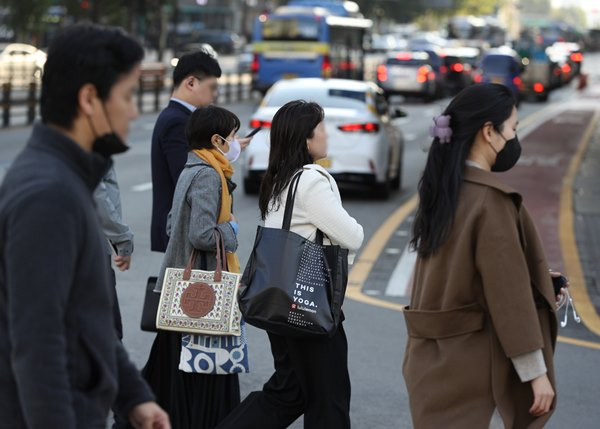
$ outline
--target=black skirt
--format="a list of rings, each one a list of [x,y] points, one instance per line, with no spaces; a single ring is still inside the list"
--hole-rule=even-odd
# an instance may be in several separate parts
[[[212,429],[240,403],[239,379],[237,374],[225,375],[216,375],[189,373],[178,370],[181,347],[181,334],[176,332],[159,331],[153,343],[147,363],[143,369],[142,374],[155,394],[157,402],[169,415],[173,429]]]

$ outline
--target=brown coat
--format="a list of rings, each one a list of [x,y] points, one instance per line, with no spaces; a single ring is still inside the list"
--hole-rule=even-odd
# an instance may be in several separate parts
[[[449,238],[432,257],[417,259],[414,276],[414,287],[410,308],[404,312],[409,336],[404,360],[403,371],[409,395],[411,412],[415,429],[442,428],[488,429],[493,410],[497,408],[507,429],[543,428],[551,413],[536,419],[527,412],[534,402],[530,383],[521,383],[510,358],[542,348],[549,378],[554,387],[553,354],[557,330],[554,308],[555,299],[542,245],[532,220],[516,191],[498,181],[493,173],[467,166],[454,222]]]

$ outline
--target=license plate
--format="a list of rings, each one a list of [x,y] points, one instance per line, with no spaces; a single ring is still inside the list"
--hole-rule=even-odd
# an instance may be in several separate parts
[[[298,74],[288,73],[287,74],[283,74],[282,79],[292,79],[297,78]]]
[[[325,168],[331,168],[332,164],[332,163],[331,159],[327,158],[323,158],[323,159],[318,160],[315,162],[319,165],[320,165]]]
[[[495,77],[490,79],[492,83],[500,84],[504,84],[504,79],[499,77]]]

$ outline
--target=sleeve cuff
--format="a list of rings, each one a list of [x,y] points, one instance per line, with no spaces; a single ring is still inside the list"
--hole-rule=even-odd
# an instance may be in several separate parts
[[[120,256],[128,256],[132,255],[134,248],[133,241],[123,241],[125,242],[116,243],[114,244],[117,250],[117,255]]]
[[[537,349],[537,350],[519,355],[511,358],[513,365],[519,376],[522,382],[528,382],[546,373],[547,369],[544,360],[542,349]]]

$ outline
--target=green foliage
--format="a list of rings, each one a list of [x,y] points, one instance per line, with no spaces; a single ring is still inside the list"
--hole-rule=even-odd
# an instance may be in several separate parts
[[[549,15],[551,11],[551,0],[527,0],[520,2],[521,12],[525,14],[530,14]]]
[[[585,11],[582,8],[573,6],[574,7],[568,7],[553,9],[552,12],[552,17],[565,22],[572,25],[577,28],[582,29],[586,28],[587,24],[587,19]]]
[[[496,8],[498,7],[498,0],[455,0],[454,2],[455,6],[452,11],[452,14],[467,15],[472,15],[476,16],[483,15],[490,15],[496,12]]]
[[[9,8],[10,12],[9,19],[9,24],[15,31],[19,38],[23,38],[25,34],[39,32],[41,28],[42,17],[46,12],[49,6],[51,6],[53,2],[50,0],[3,0],[2,5]]]

